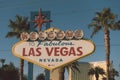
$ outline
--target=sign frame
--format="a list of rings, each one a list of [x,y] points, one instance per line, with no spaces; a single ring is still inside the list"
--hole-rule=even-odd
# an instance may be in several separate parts
[[[91,54],[95,51],[95,47],[94,43],[90,40],[77,40],[80,41],[84,41],[89,43],[92,44],[93,48],[92,51],[91,51],[85,55],[84,55],[81,57],[76,58],[72,60],[70,60],[70,61],[56,67],[51,68],[41,63],[35,62],[29,59],[19,55],[14,52],[16,46],[25,42],[26,41],[22,41],[18,42],[14,45],[13,44],[12,51],[13,55],[20,58],[25,60],[29,62],[31,62],[37,65],[47,69],[49,70],[53,70],[60,67],[64,66],[73,62],[85,57]],[[69,39],[68,41],[70,41]],[[74,41],[76,41],[75,39]],[[29,42],[28,41],[28,43],[29,43]]]

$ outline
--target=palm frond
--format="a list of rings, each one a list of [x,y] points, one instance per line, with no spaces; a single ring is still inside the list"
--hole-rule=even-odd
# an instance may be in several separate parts
[[[112,13],[110,8],[105,8],[100,12],[96,12],[96,16],[92,19],[92,21],[88,26],[88,28],[93,28],[93,31],[91,35],[91,39],[98,31],[99,33],[100,29],[102,29],[103,26],[104,28],[105,24],[108,29],[116,30],[120,30],[120,24],[119,23],[115,23],[115,20],[117,16],[113,13]]]
[[[76,61],[72,63],[71,63],[66,66],[66,67],[69,72],[68,68],[70,67],[73,72],[76,70],[79,72],[80,72],[79,67],[79,63],[80,62]]]
[[[23,24],[27,24],[25,23],[28,22],[28,17],[23,17],[22,22]]]
[[[94,75],[95,73],[95,72],[94,68],[91,68],[88,73],[88,75]]]
[[[110,75],[113,76],[117,76],[118,77],[119,76],[119,72],[118,71],[117,72],[114,68],[110,70]]]
[[[117,25],[113,23],[111,23],[109,24],[108,25],[111,30],[116,30],[117,29]]]
[[[100,12],[96,12],[96,17],[100,17],[101,15],[101,13]]]
[[[96,66],[96,71],[100,72],[98,73],[102,75],[106,73],[105,72],[103,68],[97,67]]]
[[[23,23],[22,22],[22,17],[18,15],[16,15],[16,22],[19,24]]]
[[[15,27],[16,29],[16,25],[17,25],[14,21],[10,19],[9,22],[9,26],[8,24],[9,27],[14,29]]]
[[[96,22],[100,22],[100,18],[96,17],[95,16],[92,20]]]
[[[93,28],[97,26],[98,26],[98,22],[92,21],[89,25],[88,23],[88,28]]]
[[[8,32],[6,36],[5,37],[9,38],[14,37],[19,38],[18,35],[20,35],[16,32]]]
[[[120,30],[120,20],[117,22],[116,22],[114,26],[115,30]]]
[[[93,28],[93,31],[90,37],[92,38],[94,35],[100,31],[102,27],[101,26],[97,26]]]
[[[30,28],[30,26],[28,22],[28,17],[24,17],[17,15],[16,16],[16,20],[11,20],[10,18],[9,23],[9,25],[8,25],[11,29],[11,31],[7,33],[6,37],[8,37],[8,38],[16,36],[16,38],[19,38],[20,37],[20,33],[23,32],[29,32]]]
[[[115,20],[117,17],[117,15],[113,13],[110,13],[109,16],[110,21],[111,20]]]
[[[103,75],[105,74],[105,73],[104,69],[98,66],[95,67],[90,69],[88,73],[88,75],[97,75],[95,74],[100,75],[98,74]]]

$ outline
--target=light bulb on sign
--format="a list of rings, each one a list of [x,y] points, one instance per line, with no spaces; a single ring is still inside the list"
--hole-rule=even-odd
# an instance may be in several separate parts
[[[76,30],[74,33],[76,34],[74,35],[76,39],[80,39],[83,38],[84,34],[82,30]]]
[[[65,34],[66,35],[66,39],[70,39],[69,40],[73,38],[74,36],[74,32],[71,30],[67,30]]]
[[[44,32],[40,31],[39,34],[39,39],[41,40],[45,40],[47,36],[48,35]]]
[[[51,31],[47,33],[47,36],[48,40],[52,40],[55,39],[56,35],[54,31]]]
[[[30,37],[28,33],[26,32],[22,32],[20,35],[20,39],[24,41],[25,41],[29,40],[29,36]]]
[[[61,31],[60,29],[60,31],[56,33],[56,38],[60,40],[62,40],[65,36],[65,35],[64,31]]]
[[[30,40],[33,40],[34,41],[38,39],[38,33],[36,32],[31,32],[30,35]]]

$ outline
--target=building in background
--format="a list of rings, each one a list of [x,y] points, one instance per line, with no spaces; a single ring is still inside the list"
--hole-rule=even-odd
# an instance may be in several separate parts
[[[72,70],[69,68],[68,80],[96,80],[94,74],[93,76],[89,76],[88,73],[90,68],[95,68],[93,67],[99,66],[99,67],[104,69],[105,73],[106,71],[106,61],[99,61],[95,62],[79,62],[79,67],[78,65],[80,72],[76,70],[77,69]],[[55,70],[50,72],[50,79],[53,80],[59,80],[59,68]],[[99,80],[102,80],[103,76],[99,76]]]
[[[78,71],[74,69],[74,70],[69,69],[70,73],[69,75],[69,79],[67,80],[96,80],[95,76],[94,75],[92,76],[88,75],[88,73],[91,67],[92,68],[99,66],[99,67],[104,69],[105,73],[106,71],[106,61],[98,61],[96,62],[79,62],[79,66],[80,72],[78,72]],[[100,75],[99,78],[99,80],[102,80],[103,76]]]
[[[59,77],[59,70],[61,69],[58,68],[52,71],[50,71],[50,80],[59,80],[60,75]]]

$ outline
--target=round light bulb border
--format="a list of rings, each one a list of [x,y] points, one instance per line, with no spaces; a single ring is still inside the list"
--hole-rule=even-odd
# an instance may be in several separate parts
[[[47,40],[70,40],[74,39],[72,40],[76,39],[79,40],[83,38],[84,34],[82,30],[78,29],[80,30],[74,30],[76,31],[70,30],[66,30],[65,32],[61,30],[60,30],[57,32],[53,31],[45,32],[42,31],[38,32],[33,31],[29,33],[25,32],[22,32],[20,35],[20,39],[24,41],[28,41],[29,40],[33,41],[40,40],[42,41]]]

